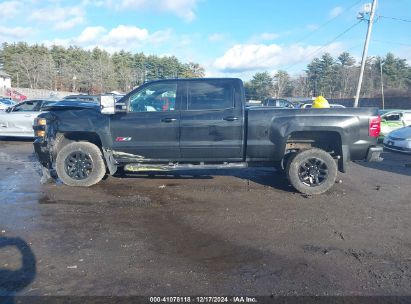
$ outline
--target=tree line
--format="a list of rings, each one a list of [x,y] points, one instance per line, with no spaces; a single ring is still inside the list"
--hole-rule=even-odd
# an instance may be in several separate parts
[[[134,87],[152,79],[183,78],[191,78],[204,77],[205,71],[198,63],[191,62],[187,63],[180,62],[176,57],[172,56],[161,57],[142,53],[134,53],[123,51],[116,52],[111,54],[97,47],[91,50],[86,50],[76,46],[64,47],[55,45],[49,48],[43,45],[29,45],[23,42],[10,44],[2,43],[0,50],[0,69],[11,75],[13,86],[40,89],[97,93],[107,92],[115,90],[123,92],[129,91]]]
[[[191,78],[204,77],[206,71],[200,64],[192,62],[185,63],[181,62],[174,56],[161,57],[142,53],[133,53],[122,50],[111,54],[97,47],[91,50],[86,50],[76,46],[65,47],[59,46],[29,45],[23,42],[9,44],[4,42],[0,48],[0,69],[11,75],[13,86],[41,89],[97,93],[113,91],[128,92],[133,88],[149,80],[173,78]],[[336,58],[327,53],[311,61],[300,75],[291,77],[288,72],[281,70],[272,75],[268,72],[260,72],[253,75],[250,81],[245,82],[247,99],[263,100],[270,97],[278,98],[285,97],[307,97],[323,95],[329,98],[353,98],[356,92],[360,66],[349,52],[344,52]],[[381,82],[383,82],[385,96],[400,96],[405,97],[411,95],[411,68],[405,59],[395,57],[391,52],[384,57],[371,57],[367,58],[361,97],[381,97]]]
[[[300,75],[296,77],[292,77],[285,71],[280,70],[273,75],[267,72],[260,72],[253,75],[251,80],[245,83],[247,98],[250,99],[263,100],[270,97],[278,98],[285,97],[306,97],[322,95],[328,98],[354,98],[356,91],[360,68],[355,59],[348,52],[344,52],[336,58],[327,53],[318,58],[314,58],[307,66],[306,70]],[[364,74],[364,78],[360,97],[380,97],[382,84],[386,96],[398,96],[405,97],[411,95],[411,68],[407,63],[406,59],[397,58],[392,53],[388,53],[385,57],[373,57],[367,58]]]

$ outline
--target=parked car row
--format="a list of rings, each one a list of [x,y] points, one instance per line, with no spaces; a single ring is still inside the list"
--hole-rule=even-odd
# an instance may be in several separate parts
[[[100,95],[93,95],[79,94],[77,95],[70,95],[65,97],[61,100],[51,99],[42,99],[26,100],[17,104],[9,99],[0,99],[0,136],[21,137],[34,138],[33,124],[34,120],[40,113],[44,112],[44,107],[48,106],[53,103],[64,101],[66,104],[72,102],[83,102],[100,104]],[[122,95],[109,94],[114,96],[116,100],[122,97]]]
[[[261,102],[259,101],[257,102],[253,100],[245,104],[249,107],[254,106],[276,107],[277,108],[298,108],[307,109],[312,107],[312,102],[292,102],[286,99],[280,98],[268,98]],[[345,106],[338,104],[330,104],[330,108],[345,108]]]

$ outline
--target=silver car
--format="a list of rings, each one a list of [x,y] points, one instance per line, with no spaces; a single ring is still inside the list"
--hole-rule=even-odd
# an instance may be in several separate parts
[[[40,114],[44,107],[52,103],[57,102],[53,100],[27,100],[9,108],[5,111],[0,111],[0,136],[21,137],[34,137],[33,124],[35,118]]]
[[[389,135],[385,137],[384,142],[384,148],[395,151],[397,151],[411,154],[411,126],[407,126],[393,131],[388,134]]]

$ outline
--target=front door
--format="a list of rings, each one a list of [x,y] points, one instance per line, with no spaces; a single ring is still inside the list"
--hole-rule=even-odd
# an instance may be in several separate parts
[[[127,113],[118,113],[110,117],[110,123],[111,133],[113,137],[113,149],[117,158],[122,158],[121,155],[128,158],[133,156],[126,154],[131,154],[144,161],[148,161],[152,160],[159,161],[172,161],[180,158],[179,137],[180,112],[179,107],[178,85],[176,81],[166,81],[162,82],[148,84],[139,88],[129,96],[128,101],[129,109]]]

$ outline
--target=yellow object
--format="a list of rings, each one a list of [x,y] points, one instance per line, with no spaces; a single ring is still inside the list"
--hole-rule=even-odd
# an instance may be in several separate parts
[[[312,108],[330,108],[330,106],[327,100],[323,96],[319,96],[313,101],[312,106]]]

